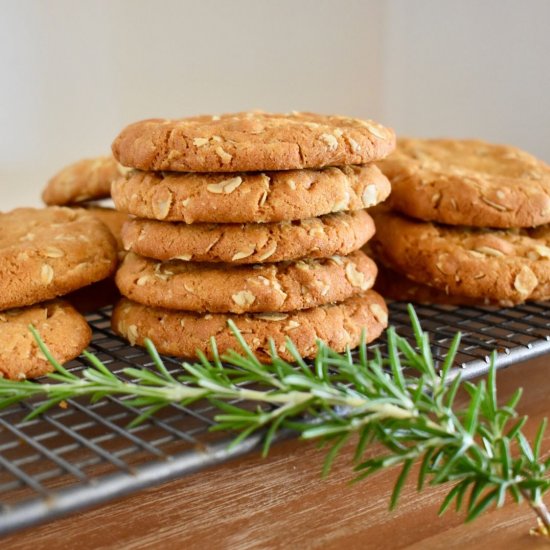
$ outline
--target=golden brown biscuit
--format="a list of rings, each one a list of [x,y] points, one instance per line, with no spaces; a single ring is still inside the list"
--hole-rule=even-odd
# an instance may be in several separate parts
[[[329,214],[321,217],[290,222],[247,224],[192,224],[163,222],[152,220],[134,219],[125,224],[122,232],[125,249],[140,255],[161,260],[180,259],[199,262],[223,262],[237,264],[289,261],[306,257],[311,258],[329,257],[335,255],[346,255],[363,246],[374,234],[374,222],[365,210],[358,210],[353,212]]]
[[[56,207],[49,207],[44,209],[22,208],[6,213],[0,213],[0,277],[0,310],[29,305],[60,296],[109,276],[115,271],[117,258],[116,244],[113,237],[105,225],[84,210]]]
[[[474,306],[497,305],[484,300],[449,294],[445,292],[414,281],[392,269],[384,266],[378,262],[378,275],[373,289],[386,299],[390,300],[415,303],[420,304],[431,304],[461,306]]]
[[[110,197],[111,183],[127,171],[127,169],[118,164],[112,156],[106,156],[81,160],[66,167],[49,180],[42,194],[42,198],[45,204],[61,206],[80,203],[91,200],[98,200]]]
[[[112,194],[116,209],[142,218],[172,221],[219,223],[257,223],[276,222],[317,217],[325,214],[342,211],[351,211],[371,207],[385,200],[391,191],[389,181],[375,165],[332,167],[320,170],[297,170],[281,172],[227,174],[158,173],[134,171],[116,181],[112,187]]]
[[[203,351],[208,358],[212,358],[210,338],[214,337],[220,355],[232,349],[242,354],[236,339],[227,325],[229,318],[234,321],[248,345],[261,361],[269,361],[269,340],[273,339],[278,354],[285,360],[293,360],[285,345],[287,337],[291,339],[302,357],[314,357],[316,350],[316,341],[320,339],[336,351],[341,352],[359,345],[364,330],[367,343],[376,339],[387,325],[387,308],[382,298],[375,291],[368,291],[343,302],[295,312],[233,315],[221,314],[202,314],[148,307],[123,298],[114,309],[112,319],[113,330],[133,344],[144,345],[144,338],[150,338],[161,353],[191,358],[197,357],[197,350]]]
[[[400,139],[395,153],[378,164],[393,183],[390,202],[394,209],[415,218],[454,225],[507,228],[520,227],[530,227],[550,223],[550,166],[523,151],[514,147],[491,144],[476,140],[438,140]]]
[[[18,309],[13,309],[0,312],[0,376],[13,380],[38,377],[52,371],[53,367],[42,353],[28,327],[32,324],[54,357],[62,364],[78,356],[90,342],[92,333],[85,319],[69,304],[60,300],[56,300]]]
[[[163,119],[150,119],[134,123],[125,128],[114,141],[112,149],[114,155],[123,165],[149,171],[166,170],[184,172],[228,172],[314,168],[366,163],[383,158],[392,151],[395,145],[395,136],[393,131],[374,122],[338,116],[327,116],[309,113],[273,114],[261,112],[247,112],[216,116],[200,116],[175,120]]]
[[[233,266],[226,264],[203,264],[181,261],[160,262],[128,253],[116,274],[116,282],[122,294],[135,301],[151,306],[157,306],[172,309],[202,312],[226,312],[241,313],[245,312],[288,311],[313,307],[346,299],[372,287],[377,272],[375,263],[359,250],[345,257],[335,256],[331,258],[271,264],[239,265]]]
[[[86,205],[85,209],[106,225],[115,239],[119,250],[124,250],[122,239],[122,228],[125,222],[131,219],[128,215],[111,208],[103,207],[96,205]]]
[[[419,283],[426,284],[449,294],[507,303],[518,303],[528,300],[544,300],[550,298],[550,228],[541,229],[536,233],[529,230],[494,230],[444,226],[428,222],[420,222],[380,208],[373,216],[378,231],[371,244],[375,253],[387,265]]]

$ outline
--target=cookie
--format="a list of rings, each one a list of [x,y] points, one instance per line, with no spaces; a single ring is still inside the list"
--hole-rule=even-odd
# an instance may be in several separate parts
[[[383,158],[395,148],[394,131],[372,121],[339,116],[327,116],[309,113],[273,114],[261,112],[245,112],[218,116],[202,116],[180,119],[148,119],[131,124],[118,135],[112,146],[113,154],[123,165],[149,171],[205,172],[227,172],[298,169],[368,163]]]
[[[80,203],[91,200],[97,200],[110,197],[111,183],[127,171],[127,169],[118,164],[112,156],[106,156],[81,160],[64,168],[49,180],[42,194],[42,198],[45,204],[61,206]]]
[[[443,226],[429,222],[420,222],[380,208],[373,216],[378,230],[372,242],[373,249],[383,262],[413,280],[440,290],[448,294],[507,303],[518,303],[528,300],[542,300],[550,298],[550,225],[534,231],[525,229],[505,230]]]
[[[112,197],[118,210],[143,218],[170,221],[217,223],[259,223],[276,222],[316,217],[330,213],[368,208],[386,199],[391,191],[390,183],[375,165],[359,166],[332,167],[320,170],[300,170],[281,172],[226,174],[198,174],[158,173],[134,171],[116,181],[112,188]]]
[[[28,327],[32,324],[36,329],[54,357],[62,364],[78,356],[84,350],[91,340],[92,332],[85,319],[69,304],[59,300],[44,303],[19,309],[13,309],[0,312],[0,376],[12,380],[19,380],[41,376],[54,370],[42,353]]]
[[[147,257],[162,260],[182,259],[187,261],[208,262],[224,262],[238,264],[287,261],[303,258],[324,258],[336,255],[346,255],[358,249],[371,238],[375,230],[373,220],[364,209],[352,212],[329,214],[322,217],[288,222],[257,224],[196,224],[172,223],[141,219],[132,219],[123,227],[123,240],[125,249]]]
[[[97,205],[85,206],[85,209],[106,225],[115,239],[119,250],[124,250],[122,239],[122,228],[125,222],[130,219],[128,215],[111,208],[102,207]]]
[[[116,283],[123,295],[144,305],[199,312],[229,312],[233,313],[289,311],[308,308],[348,298],[372,287],[377,272],[375,263],[361,251],[356,251],[346,257],[337,256],[327,259],[309,260],[271,264],[237,265],[196,263],[181,261],[159,262],[130,253],[126,256],[116,274]]]
[[[373,288],[383,297],[388,300],[414,303],[421,304],[435,304],[442,305],[465,306],[506,305],[493,303],[487,300],[483,300],[456,295],[450,295],[442,291],[420,283],[415,282],[403,275],[378,263],[378,275],[375,284]]]
[[[51,207],[43,209],[23,208],[0,214],[0,310],[29,305],[60,296],[109,276],[116,269],[117,255],[116,244],[113,237],[105,225],[84,210],[58,207]]]
[[[514,147],[490,144],[476,140],[432,140],[400,139],[395,153],[379,164],[392,183],[391,203],[394,209],[415,218],[454,225],[503,228],[530,227],[550,223],[550,166],[530,155]]]
[[[144,338],[151,338],[160,353],[196,359],[198,350],[202,351],[208,358],[212,358],[210,339],[214,336],[220,355],[232,349],[242,353],[237,341],[226,323],[229,319],[233,320],[247,343],[260,361],[269,362],[270,339],[273,339],[278,354],[285,360],[294,360],[285,345],[287,337],[291,339],[302,357],[314,357],[317,348],[316,343],[320,339],[337,352],[356,347],[360,343],[362,331],[365,331],[366,342],[370,342],[377,338],[387,325],[388,315],[386,306],[382,298],[375,291],[368,291],[343,302],[290,313],[275,313],[232,315],[222,314],[200,314],[149,307],[124,299],[113,309],[112,322],[113,330],[132,344],[144,345]]]

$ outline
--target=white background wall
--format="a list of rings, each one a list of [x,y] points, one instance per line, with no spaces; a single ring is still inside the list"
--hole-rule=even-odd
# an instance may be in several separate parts
[[[550,162],[550,31],[550,0],[277,0],[155,0],[0,0],[0,211],[22,205],[39,204],[39,193],[46,180],[63,165],[83,157],[105,153],[119,130],[129,122],[152,116],[180,116],[258,108],[275,111],[306,110],[370,117],[392,126],[401,134],[428,136],[470,136],[517,144]]]

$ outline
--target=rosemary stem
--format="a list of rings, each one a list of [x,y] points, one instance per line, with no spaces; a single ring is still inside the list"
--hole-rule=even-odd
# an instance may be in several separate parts
[[[523,496],[527,501],[529,505],[537,515],[546,528],[546,529],[550,531],[550,513],[544,502],[541,500],[536,501],[532,500],[530,493],[524,489],[520,489],[520,491]]]
[[[344,395],[336,396],[325,397],[324,402],[330,405],[337,406],[344,406],[359,410],[363,413],[372,413],[382,418],[390,418],[403,419],[410,418],[417,415],[417,412],[400,406],[387,403],[377,403],[368,399],[363,399],[351,396]],[[316,397],[314,393],[308,392],[291,391],[286,393],[276,393],[244,389],[240,389],[236,397],[246,400],[261,402],[267,402],[272,404],[299,405],[312,400]],[[370,421],[370,417],[365,417],[362,419],[365,423]]]
[[[246,400],[276,404],[288,404],[286,403],[299,404],[303,403],[313,398],[310,392],[304,392],[292,391],[285,393],[276,393],[246,389],[245,387],[236,391],[236,397]]]

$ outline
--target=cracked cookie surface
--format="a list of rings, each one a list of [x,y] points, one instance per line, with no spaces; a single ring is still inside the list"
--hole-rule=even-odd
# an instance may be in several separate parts
[[[228,319],[233,320],[247,343],[260,361],[269,361],[270,339],[273,339],[276,351],[284,359],[292,362],[293,358],[286,348],[286,337],[291,339],[300,355],[305,358],[314,357],[316,350],[316,341],[321,340],[338,352],[343,352],[348,347],[353,348],[359,345],[364,330],[367,343],[376,339],[387,326],[388,315],[385,301],[375,292],[370,290],[342,302],[289,313],[274,313],[231,315],[218,313],[204,315],[182,311],[173,311],[156,307],[148,307],[123,298],[113,310],[112,321],[113,330],[133,344],[144,345],[144,338],[150,338],[160,353],[179,356],[191,359],[197,357],[197,350],[203,351],[208,358],[212,358],[210,339],[214,337],[220,355],[231,349],[243,353],[227,324]]]
[[[0,312],[0,376],[13,380],[18,380],[37,377],[53,371],[53,367],[42,353],[28,328],[31,323],[36,329],[54,357],[62,364],[78,356],[90,342],[92,333],[85,319],[69,304],[61,300],[52,301],[18,309],[12,309]]]
[[[429,222],[416,221],[385,209],[381,208],[372,213],[378,231],[371,244],[376,256],[385,264],[415,281],[438,289],[449,294],[500,302],[504,304],[520,303],[526,300],[544,300],[550,298],[550,225],[534,229],[491,229],[444,226]]]
[[[85,210],[60,207],[50,207],[41,209],[23,208],[0,214],[0,290],[0,310],[29,305],[60,296],[105,278],[112,274],[116,267],[117,253],[115,240],[105,225]]]
[[[395,136],[392,130],[372,121],[339,116],[327,116],[310,113],[273,114],[262,112],[244,112],[217,116],[200,116],[181,119],[152,119],[136,122],[123,129],[113,143],[112,150],[115,157],[125,166],[137,168],[142,170],[192,172],[227,172],[316,168],[354,164],[362,164],[383,158],[395,148]]]
[[[529,227],[550,223],[550,166],[521,150],[511,146],[495,145],[477,140],[444,140],[399,139],[396,151],[378,164],[389,178],[392,184],[391,204],[394,209],[415,218],[453,225],[502,228]]]
[[[123,239],[125,249],[146,257],[162,260],[177,259],[200,262],[223,262],[236,264],[267,263],[294,260],[306,257],[319,258],[348,254],[359,248],[373,236],[375,228],[372,219],[364,209],[347,213],[336,213],[317,218],[312,218],[290,222],[243,224],[191,224],[162,222],[154,220],[134,219],[127,222],[123,229]]]
[[[159,173],[134,171],[119,179],[112,185],[112,196],[117,209],[140,218],[170,221],[217,223],[265,223],[310,218],[341,211],[351,211],[371,207],[385,200],[391,191],[390,182],[375,165],[332,167],[318,170],[296,170],[277,172],[229,174],[184,174],[173,172]]]
[[[64,168],[49,180],[42,194],[42,198],[45,204],[61,206],[80,203],[92,200],[98,200],[110,197],[111,183],[128,171],[111,156],[104,156],[80,160]]]
[[[308,308],[333,302],[340,301],[369,289],[373,286],[377,271],[376,264],[361,251],[356,251],[347,256],[336,256],[326,259],[308,259],[284,263],[244,265],[212,264],[177,261],[160,262],[130,253],[126,256],[116,274],[116,282],[122,295],[149,306],[156,306],[172,309],[202,312],[230,312],[235,313],[289,311]]]

